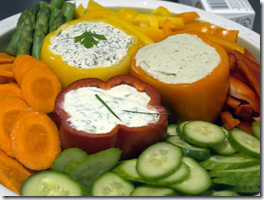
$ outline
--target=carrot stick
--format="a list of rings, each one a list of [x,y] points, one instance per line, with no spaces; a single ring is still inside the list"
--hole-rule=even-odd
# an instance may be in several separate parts
[[[0,99],[6,96],[10,96],[9,95],[13,96],[17,96],[23,99],[25,98],[23,97],[21,89],[15,85],[13,84],[7,83],[5,84],[1,84],[0,87]]]
[[[30,108],[25,110],[21,111],[14,121],[11,128],[11,141],[13,150],[16,156],[16,159],[22,163],[26,167],[32,170],[44,170],[50,168],[55,158],[61,151],[61,147],[59,137],[59,133],[56,124],[52,121],[48,115],[40,111],[35,109]]]
[[[253,54],[246,48],[245,47],[244,54],[245,55],[255,62],[259,64],[258,60],[257,60]]]
[[[8,77],[9,78],[13,78],[14,76],[12,71],[13,65],[12,63],[8,63],[6,64],[1,64],[0,67],[0,76]]]
[[[223,127],[224,127],[229,130],[230,130],[239,124],[240,122],[239,120],[234,118],[230,111],[225,111],[220,113],[221,120]]]
[[[240,106],[241,102],[238,100],[229,95],[227,95],[225,103],[231,107],[231,108],[236,109]]]
[[[19,191],[22,184],[26,179],[29,176],[35,172],[26,168],[19,162],[15,159],[10,157],[0,149],[0,183],[9,189],[18,194],[19,194]]]
[[[249,82],[251,87],[256,93],[260,98],[260,74],[253,71],[247,63],[243,60],[240,60],[237,62],[241,70],[246,76]]]
[[[247,101],[250,105],[252,105],[255,112],[260,113],[260,99],[250,87],[245,84],[241,81],[231,76],[229,78],[229,85],[228,94],[233,97]]]
[[[260,73],[260,64],[259,64],[248,57],[246,55],[239,52],[235,50],[232,52],[237,58],[237,60],[246,60],[244,61],[248,63],[247,64],[251,67],[254,72],[259,73]]]
[[[15,59],[15,57],[7,54],[5,53],[0,53],[0,64],[13,63],[13,62]]]
[[[52,71],[52,70],[47,67],[39,66],[28,71],[23,77],[21,85],[21,90],[24,97],[26,101],[30,107],[38,109],[46,113],[52,112],[54,108],[55,100],[58,94],[61,90],[61,85],[57,77]]]
[[[15,157],[15,155],[11,146],[10,131],[11,126],[13,121],[20,111],[29,108],[29,107],[25,102],[24,100],[17,96],[7,96],[0,99],[0,119],[1,123],[0,130],[0,148],[7,153],[10,157]]]

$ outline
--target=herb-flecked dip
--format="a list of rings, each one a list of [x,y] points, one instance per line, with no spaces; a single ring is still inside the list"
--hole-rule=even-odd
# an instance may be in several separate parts
[[[63,108],[70,116],[69,120],[71,124],[71,126],[77,130],[80,130],[91,133],[105,133],[110,131],[114,128],[116,124],[121,124],[125,125],[129,127],[138,127],[147,125],[149,123],[154,123],[158,121],[160,115],[150,114],[148,113],[157,113],[156,109],[147,108],[147,105],[150,100],[150,96],[145,92],[140,92],[134,87],[124,84],[113,87],[109,90],[105,90],[95,87],[82,87],[71,91],[65,94]],[[107,108],[105,105],[96,98],[96,94],[104,101],[119,118],[115,117]],[[149,114],[136,113],[128,112],[124,110],[141,112]]]
[[[102,22],[98,23],[90,22],[85,23],[80,23],[76,25],[73,25],[65,29],[60,31],[56,36],[51,38],[51,42],[50,49],[53,53],[57,55],[61,55],[64,62],[68,63],[69,65],[74,66],[81,68],[91,68],[99,66],[104,67],[110,66],[117,63],[127,54],[128,48],[132,43],[132,38],[122,30],[116,28],[109,24],[106,24]]]

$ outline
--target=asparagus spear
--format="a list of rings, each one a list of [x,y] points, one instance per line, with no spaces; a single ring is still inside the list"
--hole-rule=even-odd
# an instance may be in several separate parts
[[[43,1],[39,1],[38,3],[40,7],[40,9],[48,5],[49,4]]]
[[[33,40],[32,52],[31,55],[36,58],[40,60],[40,54],[42,45],[45,37],[48,32],[48,24],[50,16],[50,11],[51,13],[49,6],[44,6],[46,7],[41,8],[38,13],[37,16],[36,25]]]
[[[51,12],[49,22],[49,27],[51,27],[55,20],[59,15],[63,15],[63,11],[55,7],[54,8]]]
[[[38,5],[34,5],[25,9],[21,14],[18,20],[17,25],[16,31],[14,35],[12,37],[10,42],[9,43],[8,47],[6,49],[6,53],[14,56],[16,55],[17,47],[17,43],[19,42],[22,30],[25,25],[26,24],[29,22],[25,23],[24,20],[31,20],[30,14],[31,15],[36,15],[39,9],[39,7]],[[29,15],[26,19],[25,18],[26,15]]]
[[[61,26],[63,24],[64,20],[63,15],[64,17],[63,12],[61,12],[57,17],[54,22],[49,28],[49,33],[50,33],[58,29],[60,25]]]
[[[61,9],[64,13],[64,23],[69,21],[73,19],[74,14],[76,7],[76,5],[72,3],[68,2],[64,2],[64,3]]]
[[[64,1],[65,0],[51,0],[50,3],[50,5],[54,5],[56,8],[61,9],[63,5]]]

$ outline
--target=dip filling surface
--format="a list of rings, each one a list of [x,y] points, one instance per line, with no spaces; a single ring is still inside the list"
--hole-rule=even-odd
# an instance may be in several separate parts
[[[105,90],[95,87],[86,87],[78,88],[77,90],[66,93],[64,99],[63,108],[66,112],[70,114],[69,120],[73,128],[87,132],[92,133],[105,133],[110,131],[114,128],[116,124],[123,124],[129,127],[138,127],[147,125],[149,123],[154,123],[158,121],[159,117],[158,115],[134,113],[123,111],[125,110],[149,113],[157,113],[156,109],[148,109],[147,105],[150,100],[150,96],[145,92],[140,92],[135,88],[131,86],[123,84],[124,85],[115,86],[109,90]],[[96,97],[95,94],[97,94],[113,111],[121,120],[117,119]]]
[[[80,23],[76,25],[73,25],[59,32],[56,36],[51,38],[51,42],[50,49],[53,53],[57,55],[61,55],[64,62],[68,63],[69,65],[74,66],[81,68],[90,68],[100,66],[105,67],[110,66],[117,63],[127,54],[128,48],[132,43],[132,37],[127,34],[123,31],[119,29],[115,28],[111,25],[103,23],[104,22],[98,23],[91,22],[87,23]],[[90,48],[87,48],[79,42],[75,42],[74,38],[81,35],[86,32],[102,35],[107,39],[105,40],[99,39],[95,37],[90,38],[86,38],[88,41],[95,40],[99,43]]]
[[[220,56],[214,48],[207,44],[195,35],[185,34],[177,34],[169,37],[162,41],[157,43],[148,45],[140,49],[137,53],[135,57],[136,61],[136,66],[140,66],[145,72],[162,82],[173,84],[177,84],[192,83],[204,78],[213,71],[220,61]]]

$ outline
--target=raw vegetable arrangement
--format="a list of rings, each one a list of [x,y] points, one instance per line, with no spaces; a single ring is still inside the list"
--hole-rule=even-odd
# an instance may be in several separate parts
[[[238,30],[228,30],[207,22],[198,22],[200,16],[195,12],[188,12],[172,15],[167,8],[161,6],[153,10],[151,14],[142,14],[133,9],[121,9],[116,12],[90,0],[86,8],[81,4],[76,8],[75,4],[61,0],[51,0],[50,5],[42,1],[24,10],[18,20],[16,30],[5,52],[0,55],[0,183],[17,194],[24,196],[252,196],[260,193],[260,64],[251,52],[236,42]],[[139,53],[149,46],[153,46],[178,35],[186,35],[198,38],[217,52],[220,60],[212,73],[192,84],[169,84],[161,81],[145,71],[137,61]],[[55,53],[54,49],[65,49],[68,54],[73,46],[89,51],[101,45],[105,48],[109,40],[112,49],[102,52],[96,49],[90,54],[91,58],[95,53],[94,66],[82,67],[90,57],[86,55],[80,56],[87,59],[76,65],[70,64],[72,58],[77,57],[81,52],[72,52],[69,57]],[[145,124],[130,127],[131,121],[135,121],[139,115],[144,116]],[[79,24],[92,24],[95,31],[87,26],[84,32],[78,32],[80,27],[74,30]],[[118,48],[119,53],[107,54],[123,42],[127,48]],[[69,44],[72,39],[72,46],[59,47],[59,43]],[[110,131],[103,129],[109,123],[114,127]],[[136,106],[129,107],[132,100],[139,100]],[[138,93],[146,94],[146,104]],[[53,40],[66,35],[55,44]],[[145,109],[143,113],[139,108],[141,103]],[[109,92],[113,102],[106,98]],[[117,93],[122,96],[116,95],[114,88],[119,88]],[[168,77],[175,74],[163,73]],[[97,64],[104,54],[104,60]],[[119,38],[117,41],[111,31]],[[125,49],[124,57],[120,52]],[[105,111],[107,120],[103,116]]]

